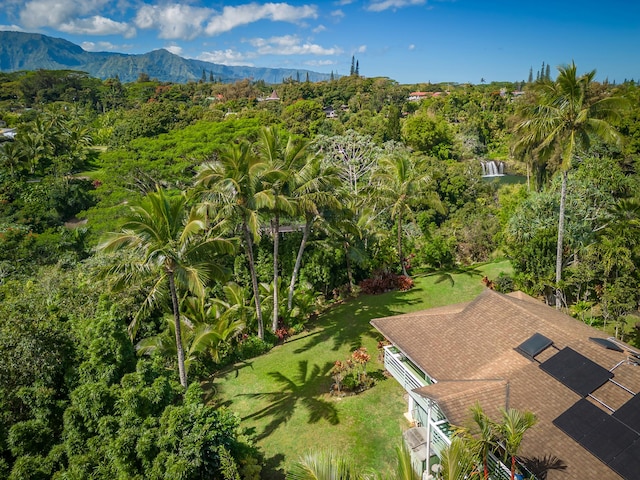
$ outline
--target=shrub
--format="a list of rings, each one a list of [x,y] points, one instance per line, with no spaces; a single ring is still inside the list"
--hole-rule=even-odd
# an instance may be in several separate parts
[[[397,286],[398,290],[403,291],[407,291],[414,287],[414,281],[409,277],[401,275],[402,276],[398,276],[397,281]]]
[[[362,293],[369,294],[379,294],[394,290],[406,291],[412,288],[414,284],[413,280],[406,276],[394,274],[390,272],[377,272],[374,277],[363,280],[359,285]]]
[[[272,349],[275,343],[265,340],[263,340],[256,336],[249,336],[240,342],[237,352],[238,358],[241,360],[245,360],[262,355]]]
[[[357,393],[372,387],[375,383],[374,379],[368,376],[366,369],[366,364],[370,361],[370,357],[365,347],[361,347],[352,353],[350,358],[345,361],[336,361],[331,371],[331,375],[335,382],[333,387],[339,394],[343,389],[349,391]]]
[[[494,289],[501,293],[509,293],[515,290],[514,281],[512,277],[503,273],[499,273],[501,274],[493,281]]]

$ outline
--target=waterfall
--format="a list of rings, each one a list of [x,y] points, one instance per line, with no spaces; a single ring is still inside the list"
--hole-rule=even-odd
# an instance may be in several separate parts
[[[491,160],[487,161],[481,161],[482,173],[482,177],[489,177],[504,176],[504,162],[498,162]]]

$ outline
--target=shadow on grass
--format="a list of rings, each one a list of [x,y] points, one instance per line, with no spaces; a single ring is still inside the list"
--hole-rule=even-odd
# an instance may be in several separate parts
[[[282,467],[284,460],[284,455],[278,454],[265,460],[263,464],[263,468],[260,474],[260,478],[266,480],[284,480],[286,477]]]
[[[260,433],[255,436],[257,442],[267,437],[281,425],[289,421],[300,406],[305,407],[309,412],[308,423],[312,424],[324,419],[333,425],[337,425],[339,421],[337,410],[334,405],[318,397],[329,391],[330,380],[328,374],[333,365],[327,362],[322,368],[315,363],[309,370],[309,362],[305,360],[298,362],[298,371],[294,378],[289,378],[276,370],[267,374],[281,387],[278,391],[246,394],[239,395],[251,398],[265,399],[269,402],[267,406],[243,418],[242,420],[272,418]]]
[[[361,347],[365,336],[378,340],[383,339],[368,322],[373,319],[395,315],[404,312],[393,308],[394,305],[408,305],[420,303],[419,299],[410,297],[406,292],[395,291],[377,295],[363,295],[331,309],[320,317],[320,321],[313,326],[322,328],[322,330],[303,337],[310,340],[303,345],[296,349],[294,353],[298,354],[323,343],[333,342],[332,350],[337,351],[346,344],[351,351]],[[412,296],[421,291],[420,287],[410,290]]]

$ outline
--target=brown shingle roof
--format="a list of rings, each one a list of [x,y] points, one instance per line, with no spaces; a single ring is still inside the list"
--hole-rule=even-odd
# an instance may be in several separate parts
[[[497,380],[452,380],[439,382],[414,390],[418,394],[436,402],[450,422],[455,425],[464,426],[469,418],[469,407],[477,402],[481,404],[486,414],[495,421],[500,419],[500,408],[507,406],[508,382],[502,378]]]
[[[436,401],[452,423],[464,423],[465,412],[477,399],[488,413],[504,402],[504,384],[509,383],[509,407],[532,411],[538,416],[538,425],[528,432],[522,446],[522,455],[541,457],[546,454],[556,455],[569,466],[565,471],[550,471],[547,479],[589,479],[620,478],[617,474],[552,424],[553,420],[579,400],[580,396],[540,369],[538,363],[517,352],[515,348],[535,333],[540,333],[553,341],[554,345],[535,357],[540,363],[567,345],[607,369],[615,368],[614,378],[634,392],[640,392],[640,367],[626,364],[617,365],[626,358],[625,354],[606,349],[590,341],[589,337],[607,338],[603,333],[556,310],[520,292],[506,295],[486,290],[474,300],[466,304],[371,320],[372,324],[413,362],[424,370],[439,383],[417,390],[423,395]],[[632,396],[609,381],[592,394],[615,409]]]

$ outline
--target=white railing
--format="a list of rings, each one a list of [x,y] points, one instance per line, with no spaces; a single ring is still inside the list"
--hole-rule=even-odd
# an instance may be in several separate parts
[[[386,346],[384,348],[385,352],[384,359],[384,365],[386,370],[390,372],[395,379],[402,385],[405,390],[410,391],[414,389],[419,388],[428,384],[428,382],[424,379],[419,378],[416,374],[409,369],[403,360],[404,356],[399,353],[394,353],[391,349],[395,347]]]
[[[449,425],[445,415],[436,403],[412,392],[412,390],[428,385],[432,382],[420,377],[404,355],[397,351],[396,347],[390,346],[384,346],[384,367],[397,380],[413,399],[415,407],[411,413],[418,425],[427,426],[428,422],[431,435],[431,454],[440,457],[442,453],[451,443]],[[510,469],[491,453],[488,460],[491,480],[506,480],[510,478]],[[429,409],[431,413],[429,423]],[[428,378],[422,371],[421,374]]]

